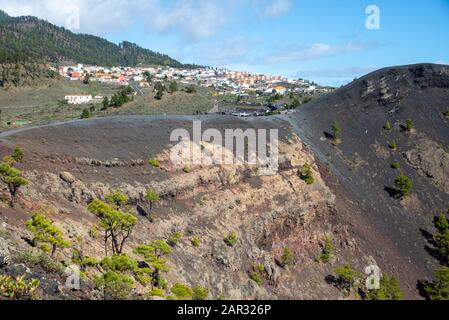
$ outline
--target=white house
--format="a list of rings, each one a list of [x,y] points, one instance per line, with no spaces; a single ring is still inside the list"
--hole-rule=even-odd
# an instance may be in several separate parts
[[[65,100],[67,100],[69,104],[82,104],[89,103],[92,99],[92,95],[84,95],[80,94],[78,95],[69,95],[65,96]]]

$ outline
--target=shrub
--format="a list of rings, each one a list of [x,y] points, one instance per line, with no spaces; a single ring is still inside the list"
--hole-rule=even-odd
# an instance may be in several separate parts
[[[120,192],[114,192],[116,193],[111,193],[106,196],[106,200],[109,202],[114,204],[119,207],[127,204],[128,202],[128,198],[124,193]]]
[[[400,169],[401,166],[399,161],[396,161],[391,164],[391,168],[396,170]]]
[[[391,278],[384,274],[380,280],[380,289],[369,290],[366,296],[366,300],[403,300],[403,294],[402,290],[400,286],[399,280],[396,276],[392,276]]]
[[[166,296],[165,291],[159,288],[156,288],[152,289],[152,290],[148,292],[148,296],[151,297],[162,297],[162,298]]]
[[[349,294],[350,292],[358,283],[363,277],[364,276],[360,273],[356,271],[349,265],[346,265],[336,268],[335,272],[337,276],[336,283],[337,283],[337,287],[346,294]]]
[[[56,273],[62,275],[65,270],[64,266],[60,263],[50,258],[46,253],[42,252],[36,254],[31,251],[21,252],[17,257],[17,261],[20,263],[23,263],[27,265],[33,265],[41,267],[45,271],[49,273]]]
[[[14,160],[16,162],[20,162],[22,161],[24,157],[24,153],[20,146],[16,146],[14,150],[13,155],[11,156]]]
[[[36,298],[35,291],[39,288],[40,282],[38,279],[25,280],[25,275],[18,277],[14,278],[8,275],[0,276],[0,295],[9,299],[31,299]]]
[[[185,91],[188,93],[196,93],[196,91],[197,91],[195,86],[194,85],[191,85],[187,86],[187,87]]]
[[[389,140],[388,145],[391,150],[397,150],[397,145],[396,141],[392,140],[394,141],[390,141]]]
[[[432,282],[424,282],[423,287],[423,291],[427,299],[432,300],[449,300],[449,267],[441,267],[436,269],[434,273],[435,280]]]
[[[397,193],[395,197],[398,199],[401,199],[407,195],[410,191],[413,186],[413,184],[410,178],[408,178],[405,174],[401,172],[396,178],[395,181],[395,186]]]
[[[167,242],[163,240],[152,240],[147,244],[138,246],[134,249],[134,253],[139,255],[143,257],[144,259],[150,266],[146,272],[150,274],[152,279],[152,285],[161,288],[166,288],[166,281],[162,278],[161,273],[164,272],[168,272],[169,268],[167,264],[167,260],[163,257],[173,252],[171,248]]]
[[[160,202],[160,197],[158,193],[156,191],[152,190],[148,190],[145,195],[145,200],[149,202],[150,204],[150,210],[152,210],[153,204],[158,202],[159,200]]]
[[[333,244],[331,239],[327,237],[326,237],[324,242],[322,246],[322,251],[320,255],[319,260],[324,263],[328,263],[331,261],[333,248]]]
[[[201,245],[201,241],[202,242],[200,237],[196,236],[195,236],[191,238],[191,244],[195,247],[199,247]]]
[[[100,262],[96,259],[91,257],[86,257],[81,260],[81,266],[86,267],[96,267],[99,263]]]
[[[413,122],[410,118],[406,120],[404,126],[403,125],[404,131],[409,132],[414,128],[414,126]]]
[[[70,245],[68,241],[64,240],[62,236],[62,231],[53,225],[54,224],[41,213],[33,213],[31,220],[27,221],[26,225],[28,230],[33,233],[34,237],[33,239],[33,243],[38,244],[38,243],[45,244],[51,246],[51,258],[55,255],[57,248],[66,248]]]
[[[111,257],[105,257],[101,262],[101,266],[106,270],[114,271],[119,272],[123,272],[128,271],[133,272],[138,268],[138,264],[137,261],[124,254],[120,254],[122,255],[114,255]]]
[[[443,114],[445,117],[449,117],[449,108],[447,111],[443,112]]]
[[[193,292],[191,288],[185,284],[177,283],[173,285],[170,291],[176,296],[177,300],[192,300],[193,296]]]
[[[224,239],[224,241],[229,247],[233,247],[237,242],[238,238],[237,239],[237,234],[234,232],[230,232]]]
[[[389,131],[392,129],[392,126],[390,122],[391,121],[387,121],[385,125],[384,126],[384,130]]]
[[[449,266],[449,222],[445,214],[443,212],[440,216],[435,219],[434,225],[437,230],[433,237],[434,239],[434,246],[437,253],[442,263]]]
[[[154,159],[151,159],[147,161],[151,166],[155,168],[159,168],[160,166],[160,162],[158,160]]]
[[[287,247],[285,247],[283,253],[283,254],[281,257],[281,262],[283,267],[286,268],[287,268],[293,265],[293,262],[294,256],[291,250]]]
[[[208,288],[197,286],[192,289],[193,293],[193,300],[206,300],[209,294],[209,292]]]
[[[258,272],[254,271],[253,270],[250,274],[251,279],[259,286],[263,285],[262,284],[262,281],[260,276]]]
[[[170,246],[175,247],[180,241],[182,237],[182,233],[178,231],[173,231],[167,238],[167,242]]]
[[[96,225],[93,225],[91,229],[89,231],[89,236],[94,239],[97,239],[99,234],[98,229]]]
[[[332,126],[332,128],[333,140],[335,144],[339,143],[341,135],[341,127],[340,123],[336,120],[334,120]]]
[[[183,172],[186,173],[190,173],[191,171],[190,167],[186,165],[186,166],[183,167]]]
[[[130,299],[131,295],[134,285],[134,281],[130,276],[114,271],[109,271],[104,274],[96,278],[95,281],[96,287],[101,289],[104,295],[104,299],[111,300],[126,300]]]
[[[311,167],[307,162],[306,164],[304,164],[300,171],[300,177],[307,185],[311,185],[314,183],[314,179],[313,174]]]
[[[92,117],[92,114],[90,110],[88,109],[83,109],[82,113],[80,117],[82,119],[87,119]]]

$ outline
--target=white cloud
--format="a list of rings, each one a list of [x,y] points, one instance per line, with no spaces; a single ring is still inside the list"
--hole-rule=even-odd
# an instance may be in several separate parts
[[[220,30],[232,15],[230,6],[218,0],[175,0],[169,3],[161,0],[0,0],[0,7],[9,14],[13,16],[30,15],[45,19],[60,26],[67,26],[67,21],[71,13],[66,10],[68,6],[78,8],[80,15],[80,29],[73,31],[97,34],[105,34],[124,29],[136,22],[142,23],[152,30],[158,32],[173,32],[190,40],[196,40],[206,38],[211,36]]]
[[[270,3],[266,5],[262,12],[262,16],[265,17],[271,17],[287,13],[291,9],[292,5],[292,1],[290,0],[275,0]]]
[[[439,60],[435,62],[436,64],[449,65],[449,61]]]

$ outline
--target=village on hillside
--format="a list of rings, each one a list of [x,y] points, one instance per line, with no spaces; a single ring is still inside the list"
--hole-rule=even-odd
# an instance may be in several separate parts
[[[262,96],[300,94],[313,94],[330,92],[332,88],[319,86],[311,81],[300,79],[293,80],[278,76],[272,76],[241,71],[231,71],[224,69],[206,68],[180,69],[168,67],[110,67],[90,66],[79,64],[75,66],[60,66],[57,71],[61,76],[74,81],[91,81],[120,86],[131,86],[136,92],[140,92],[142,88],[150,87],[152,82],[169,82],[176,81],[182,84],[213,88],[217,95],[231,94],[242,98],[252,96]],[[79,94],[75,94],[65,97],[69,104],[84,104],[104,97]]]

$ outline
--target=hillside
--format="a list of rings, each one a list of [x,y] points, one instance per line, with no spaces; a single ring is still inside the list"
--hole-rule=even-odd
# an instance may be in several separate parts
[[[432,224],[433,218],[446,210],[449,206],[449,119],[447,115],[449,108],[449,66],[428,64],[415,65],[387,68],[371,73],[336,91],[301,107],[296,115],[287,119],[319,160],[330,168],[339,184],[331,189],[344,191],[351,202],[356,204],[357,210],[348,214],[347,221],[352,224],[359,219],[365,221],[365,228],[360,228],[358,238],[365,238],[376,246],[374,258],[399,262],[384,267],[392,268],[404,279],[410,278],[409,287],[415,289],[412,278],[419,279],[431,276],[435,261],[429,253],[429,244],[425,236],[434,232]],[[414,182],[410,195],[400,202],[392,197],[395,179],[401,170]],[[341,145],[333,146],[331,127],[335,119],[341,124]],[[405,127],[408,118],[412,121],[413,127],[408,133]],[[399,160],[399,169],[393,169],[392,164]],[[395,150],[388,145],[394,141],[397,146]],[[385,129],[388,121],[392,125],[390,130]],[[380,246],[380,239],[384,239],[385,243]]]
[[[19,144],[26,156],[15,165],[30,182],[17,192],[14,209],[9,207],[10,194],[4,185],[0,205],[0,274],[25,275],[40,280],[39,295],[45,299],[100,299],[112,296],[101,296],[95,278],[107,271],[110,246],[104,243],[98,217],[87,208],[94,199],[107,201],[109,193],[120,191],[128,197],[119,207],[138,219],[122,251],[135,263],[131,270],[121,270],[132,287],[120,292],[126,298],[173,299],[175,285],[184,284],[191,288],[207,288],[207,299],[362,299],[356,292],[346,296],[336,285],[335,269],[348,263],[362,274],[367,266],[378,265],[385,274],[398,276],[405,299],[421,299],[417,287],[418,280],[430,278],[437,262],[429,252],[428,234],[433,232],[432,219],[449,207],[448,173],[449,120],[446,115],[449,98],[449,71],[447,66],[431,65],[415,65],[380,70],[299,108],[298,114],[248,119],[223,116],[124,116],[76,121],[0,133],[0,157],[10,155]],[[260,166],[214,165],[176,166],[170,160],[170,133],[175,129],[184,128],[191,132],[193,120],[201,120],[203,130],[214,128],[223,133],[225,129],[279,129],[279,171],[271,176],[260,175]],[[32,235],[25,225],[35,211],[43,212],[59,229],[72,247],[59,249],[53,258],[41,258],[46,249],[31,242]],[[154,240],[164,240],[163,267],[156,278],[144,279],[139,271],[157,268],[148,264],[134,248]],[[84,273],[80,291],[64,288],[63,267],[77,263]],[[414,182],[411,191],[402,201],[391,197],[395,178],[401,170]],[[341,123],[341,143],[336,145],[331,142],[331,126],[334,119]],[[314,179],[309,185],[303,177],[305,163]],[[405,120],[410,118],[414,124],[408,132],[404,130]],[[391,167],[393,161],[400,161],[400,170]],[[388,141],[398,143],[395,150],[388,147]],[[389,130],[383,129],[388,121],[392,124]],[[158,290],[152,292],[154,279]]]
[[[4,12],[0,11],[0,63],[10,63],[19,60],[28,60],[40,62],[49,62],[70,61],[87,64],[106,66],[135,66],[139,64],[178,67],[182,67],[182,64],[166,55],[142,48],[132,43],[125,41],[117,45],[99,37],[83,34],[76,34],[61,27],[56,26],[48,22],[31,16],[19,17],[10,17]]]

